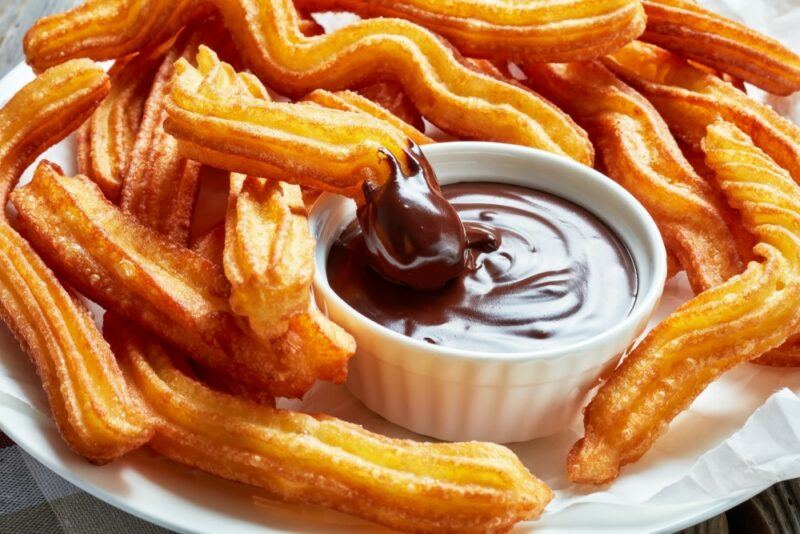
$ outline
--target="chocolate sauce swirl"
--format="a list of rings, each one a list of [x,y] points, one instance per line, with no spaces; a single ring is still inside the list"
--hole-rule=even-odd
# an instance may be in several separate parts
[[[411,337],[450,347],[491,352],[517,352],[572,344],[607,330],[629,315],[636,298],[638,284],[636,271],[628,251],[616,236],[596,217],[584,209],[558,197],[521,187],[492,183],[462,183],[442,187],[441,192],[454,208],[466,229],[466,250],[463,268],[447,272],[455,274],[451,280],[436,290],[421,292],[389,282],[368,266],[370,253],[358,222],[350,223],[333,246],[328,259],[327,272],[331,286],[342,298],[362,314],[391,329]],[[456,238],[452,258],[456,265],[458,242]],[[422,268],[414,276],[424,276]]]

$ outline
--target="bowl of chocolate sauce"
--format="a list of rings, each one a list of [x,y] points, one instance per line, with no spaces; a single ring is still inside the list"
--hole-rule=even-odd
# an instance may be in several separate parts
[[[643,207],[627,192],[604,175],[565,158],[529,148],[497,143],[458,142],[408,148],[404,162],[387,155],[392,178],[379,186],[365,184],[364,197],[358,204],[335,195],[323,195],[314,206],[309,220],[317,241],[315,295],[322,309],[356,338],[358,350],[350,365],[347,388],[382,417],[421,434],[447,440],[486,440],[504,443],[529,440],[557,432],[573,423],[588,392],[642,333],[660,298],[666,278],[666,253],[656,225]]]

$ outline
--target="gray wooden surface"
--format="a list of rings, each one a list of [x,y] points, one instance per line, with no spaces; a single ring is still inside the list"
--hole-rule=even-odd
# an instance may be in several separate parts
[[[800,479],[794,481],[777,485],[728,512],[685,531],[692,534],[778,534],[791,533],[800,534]],[[0,77],[22,60],[22,39],[26,30],[36,19],[42,15],[60,11],[79,3],[77,0],[0,0]]]

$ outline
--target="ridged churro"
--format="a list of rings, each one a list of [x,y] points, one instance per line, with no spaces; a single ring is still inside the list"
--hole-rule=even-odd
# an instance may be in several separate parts
[[[0,315],[33,361],[45,391],[58,429],[69,446],[77,453],[96,463],[105,463],[139,447],[148,440],[152,432],[151,421],[131,397],[114,357],[84,305],[72,291],[64,287],[27,242],[10,225],[3,210],[0,221]],[[0,198],[5,207],[10,192],[27,166],[47,148],[73,131],[90,116],[109,91],[109,83],[101,68],[88,60],[74,60],[49,70],[19,91],[0,111]]]
[[[427,136],[418,129],[400,118],[389,110],[359,94],[348,90],[333,93],[325,90],[316,90],[304,97],[304,101],[313,102],[327,108],[366,113],[391,124],[407,137],[419,145],[429,144],[435,141]]]
[[[215,12],[212,3],[201,0],[181,0],[157,2],[144,2],[124,0],[90,0],[66,12],[40,18],[28,31],[23,41],[23,48],[28,62],[35,70],[39,71],[76,57],[88,57],[99,60],[119,59],[140,51],[160,46],[174,37],[188,24],[210,17]]]
[[[78,136],[78,152],[79,172],[96,182],[111,201],[117,202],[122,188],[123,179],[128,166],[142,118],[145,102],[161,58],[148,56],[130,58],[117,61],[108,73],[111,78],[111,89],[109,94],[88,121],[82,126]]]
[[[617,78],[599,62],[527,65],[524,69],[532,86],[560,103],[588,130],[602,157],[605,171],[641,201],[656,220],[666,244],[686,271],[693,289],[698,293],[720,284],[732,276],[740,273],[744,267],[737,242],[726,222],[734,216],[724,199],[697,174],[685,159],[663,120],[645,98]]]
[[[687,408],[709,383],[734,366],[755,358],[786,341],[797,329],[800,319],[800,189],[787,173],[756,147],[743,132],[730,123],[718,122],[709,127],[704,147],[708,163],[731,204],[741,211],[744,224],[759,239],[754,251],[762,262],[751,262],[745,272],[687,302],[652,330],[642,342],[610,376],[584,411],[585,435],[573,448],[568,458],[568,475],[573,482],[600,484],[616,478],[622,465],[635,461],[645,453],[677,414]]]
[[[705,9],[692,0],[642,0],[647,16],[647,28],[640,39],[660,46],[712,67],[776,94],[787,95],[800,89],[800,57],[777,41],[732,20]]]
[[[621,77],[640,91],[655,105],[674,133],[686,143],[685,152],[697,153],[706,128],[720,116],[735,124],[754,140],[756,145],[791,174],[796,181],[800,181],[800,129],[792,122],[779,115],[770,107],[749,98],[737,89],[704,70],[667,51],[650,44],[635,42],[604,59],[605,63]],[[795,342],[791,341],[759,358],[754,363],[781,366],[800,366],[800,351]],[[746,236],[740,236],[740,242],[746,242]]]
[[[303,313],[292,315],[287,333],[280,337],[281,344],[291,346],[293,343],[315,353],[315,359],[319,360],[324,358],[331,362],[339,362],[339,378],[334,381],[339,381],[344,379],[346,372],[344,365],[353,354],[355,348],[353,340],[347,333],[321,314],[312,301]],[[216,226],[194,243],[193,250],[222,269],[224,261],[225,237],[225,225]],[[236,391],[235,387],[231,386],[230,381],[222,377],[222,381],[227,391]],[[251,222],[258,223],[258,219],[252,219]],[[263,226],[259,224],[262,229],[258,231],[263,231]],[[304,336],[309,338],[304,341]],[[248,260],[251,264],[254,260]]]
[[[313,324],[338,333],[338,327],[328,323],[327,319],[314,311],[310,312],[311,282],[314,271],[313,253],[314,241],[309,229],[306,210],[300,188],[294,185],[231,173],[225,222],[224,241],[221,265],[231,286],[229,302],[232,310],[248,329],[267,344],[286,333],[291,322],[297,326]],[[255,78],[246,74],[237,74],[228,78],[229,71],[217,70],[221,77],[204,87],[206,93],[228,98],[244,96],[269,101],[267,89]],[[309,321],[304,322],[296,315],[315,314]],[[338,347],[348,347],[351,343],[333,344],[333,351]],[[201,68],[208,68],[208,63],[200,56]]]
[[[415,24],[400,19],[373,19],[360,21],[329,34],[310,37],[303,35],[298,14],[291,0],[214,0],[210,3],[218,9],[246,64],[270,87],[285,95],[298,98],[316,89],[339,90],[377,81],[398,81],[420,112],[443,130],[461,137],[526,145],[565,155],[585,164],[592,164],[593,152],[584,132],[563,112],[537,95],[469,69],[454,49],[433,33]],[[69,12],[42,19],[26,36],[26,56],[32,65],[39,67],[76,56],[104,59],[120,57],[164,41],[176,20],[195,18],[194,10],[204,11],[205,3],[171,2],[167,0],[95,0]],[[135,15],[115,20],[112,15],[121,12]],[[57,49],[50,48],[50,41],[57,43]]]
[[[599,57],[639,36],[645,28],[645,17],[641,3],[637,0],[597,0],[590,2],[575,0],[539,0],[535,2],[522,2],[511,0],[488,2],[477,0],[296,0],[296,5],[306,11],[346,10],[367,17],[375,16],[405,18],[426,27],[448,39],[464,54],[476,57],[537,62],[560,62],[585,60]]]
[[[491,443],[422,443],[387,438],[367,431],[361,427],[323,414],[314,416],[266,407],[211,390],[184,373],[179,355],[171,354],[154,338],[118,322],[108,322],[104,328],[129,381],[157,420],[157,431],[150,444],[153,449],[171,459],[223,477],[263,488],[282,500],[328,507],[397,529],[416,532],[504,532],[518,521],[538,516],[552,497],[549,487],[531,475],[511,451]]]
[[[308,224],[307,213],[299,186],[232,173],[231,177],[225,228],[223,263],[226,276],[231,285],[230,307],[259,338],[269,341],[285,333],[293,316],[306,312],[310,305],[311,285],[314,272],[314,241]]]
[[[604,61],[616,74],[643,94],[658,110],[677,137],[698,151],[708,125],[720,117],[735,124],[754,140],[757,146],[800,182],[800,128],[777,113],[771,108],[752,99],[731,85],[708,73],[690,64],[678,56],[656,46],[639,42],[635,42],[606,57]]]
[[[228,304],[230,286],[221,269],[193,252],[170,242],[109,203],[87,179],[66,177],[50,164],[39,165],[32,183],[13,192],[13,201],[26,236],[47,259],[50,265],[88,296],[109,310],[138,322],[185,350],[202,363],[252,388],[266,390],[277,396],[301,396],[318,379],[341,382],[346,376],[346,362],[354,350],[353,339],[334,325],[318,320],[314,313],[293,318],[288,331],[270,344],[261,343],[240,328]]]
[[[143,224],[150,227],[179,244],[187,245],[202,164],[187,159],[179,153],[177,141],[163,130],[163,123],[166,117],[166,105],[174,72],[174,63],[180,58],[188,59],[195,56],[201,39],[199,35],[189,29],[165,54],[151,84],[130,158],[130,165],[125,171],[120,204],[123,210],[133,215]]]
[[[390,170],[379,152],[386,150],[401,157],[408,141],[403,133],[388,123],[359,112],[340,111],[309,103],[299,104],[273,102],[235,90],[243,77],[229,65],[220,61],[211,49],[201,47],[197,60],[197,69],[185,61],[177,62],[165,129],[179,139],[181,148],[187,156],[216,167],[256,176],[263,176],[358,197],[362,192],[362,184],[366,179],[382,184]]]

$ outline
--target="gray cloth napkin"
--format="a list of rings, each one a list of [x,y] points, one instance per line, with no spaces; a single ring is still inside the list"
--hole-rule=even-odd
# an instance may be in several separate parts
[[[115,508],[84,492],[47,469],[23,451],[0,432],[0,534],[111,534],[120,533],[151,534],[164,534],[170,532]]]

